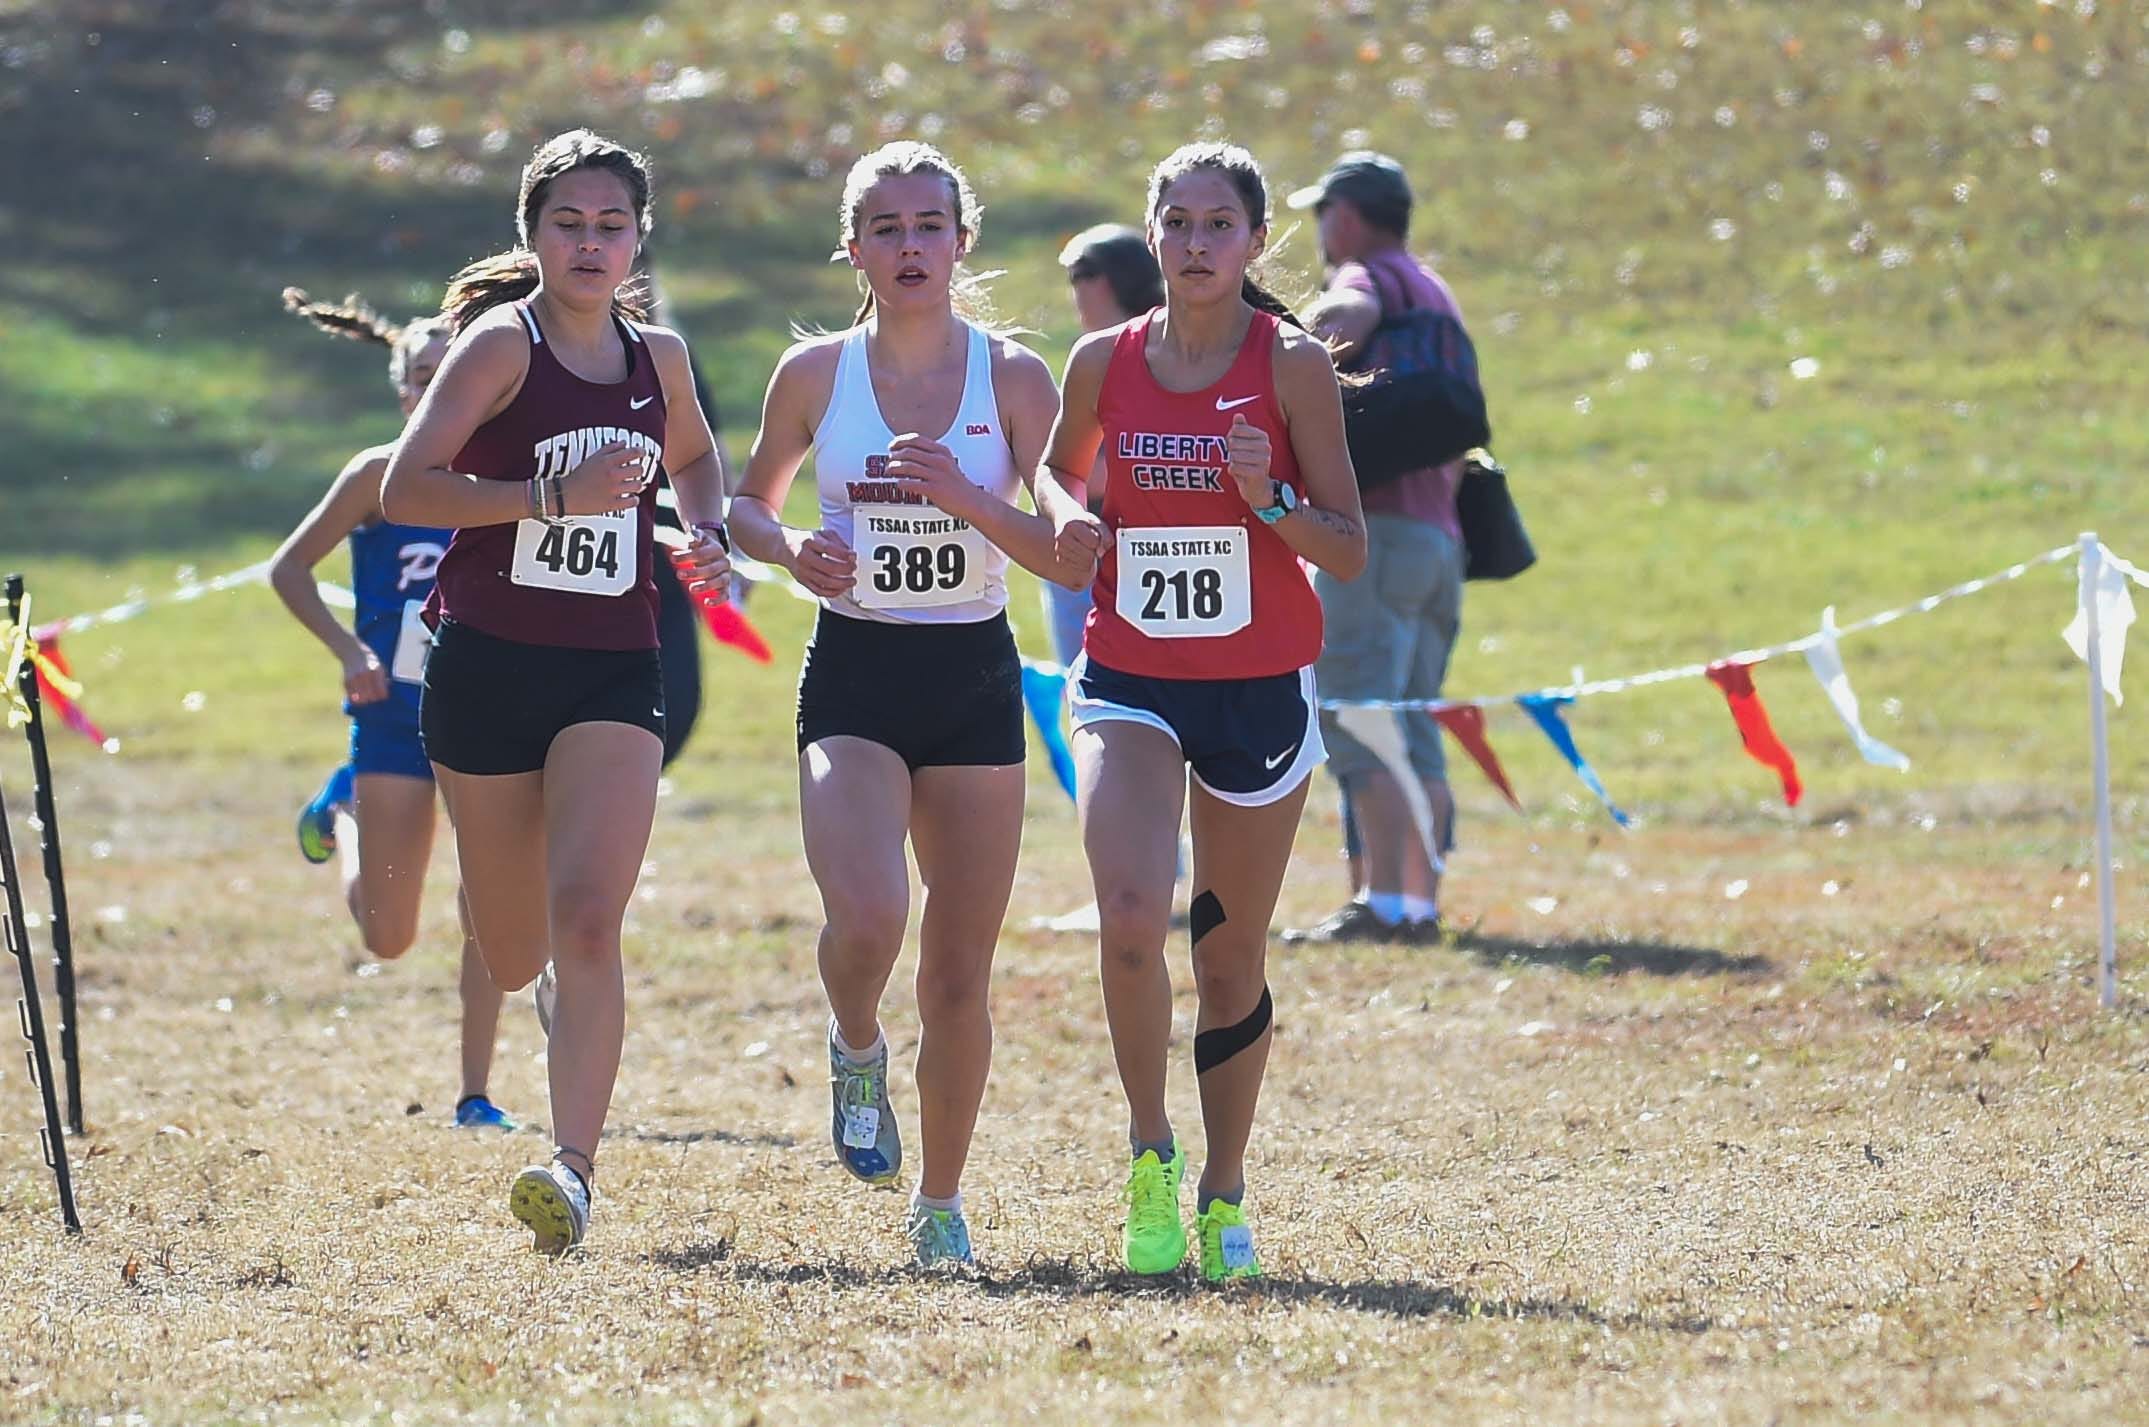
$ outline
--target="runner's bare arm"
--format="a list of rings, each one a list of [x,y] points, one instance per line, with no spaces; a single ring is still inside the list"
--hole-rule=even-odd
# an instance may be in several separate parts
[[[1349,580],[1363,572],[1367,557],[1367,538],[1360,496],[1344,430],[1340,391],[1328,350],[1306,334],[1281,334],[1273,370],[1294,454],[1305,483],[1306,497],[1297,510],[1271,526],[1299,556],[1340,579]]]
[[[731,531],[739,552],[785,569],[817,596],[835,599],[855,584],[856,556],[833,532],[797,530],[784,524],[779,513],[799,468],[812,448],[814,433],[832,397],[841,339],[816,338],[794,345],[779,362],[765,395],[762,421],[731,507]]]
[[[729,598],[731,583],[728,544],[710,534],[707,526],[724,527],[726,479],[721,454],[698,397],[689,350],[679,334],[658,326],[642,329],[666,396],[665,458],[682,523],[690,539],[687,548],[677,556],[681,573],[704,602],[720,602]]]
[[[477,428],[507,407],[527,372],[529,348],[525,334],[509,321],[480,321],[456,340],[412,416],[388,464],[380,490],[380,505],[387,518],[398,522],[448,527],[476,526],[511,522],[529,513],[527,494],[518,483],[482,480],[453,471],[450,465]]]
[[[723,494],[726,482],[721,454],[697,396],[687,344],[678,334],[662,326],[642,329],[662,381],[666,402],[665,464],[677,499],[681,523],[690,530],[700,523],[722,524],[724,517]]]
[[[527,482],[486,480],[453,471],[451,464],[479,427],[505,409],[519,391],[528,367],[529,341],[509,309],[499,307],[458,337],[398,442],[381,486],[381,507],[387,518],[399,522],[455,528],[512,523],[532,513]],[[561,481],[568,515],[595,515],[629,509],[640,499],[644,454],[615,441],[594,452]]]
[[[321,499],[278,548],[270,563],[269,582],[294,617],[340,661],[347,676],[367,664],[371,652],[322,600],[314,573],[315,567],[356,528],[380,517],[379,491],[388,456],[386,448],[372,448],[354,455]]]
[[[1055,528],[1055,555],[1061,571],[1055,578],[1070,588],[1081,589],[1093,580],[1110,533],[1099,518],[1089,511],[1089,472],[1096,468],[1103,437],[1096,406],[1117,334],[1109,330],[1080,338],[1069,357],[1058,408],[1046,446],[1038,479],[1032,483],[1033,498]]]

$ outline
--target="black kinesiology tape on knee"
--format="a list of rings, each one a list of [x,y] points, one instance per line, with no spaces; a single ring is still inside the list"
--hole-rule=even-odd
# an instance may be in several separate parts
[[[1252,1045],[1270,1027],[1273,1011],[1269,987],[1265,984],[1257,1006],[1241,1021],[1235,1024],[1198,1033],[1195,1039],[1195,1059],[1197,1075],[1204,1074],[1228,1061]]]
[[[1220,900],[1213,891],[1203,891],[1192,900],[1189,909],[1189,922],[1192,943],[1198,944],[1203,938],[1226,920],[1225,914]]]

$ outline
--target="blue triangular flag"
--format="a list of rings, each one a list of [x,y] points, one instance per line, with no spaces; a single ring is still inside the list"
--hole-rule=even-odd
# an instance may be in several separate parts
[[[1061,666],[1025,660],[1022,666],[1022,690],[1024,699],[1057,779],[1071,800],[1076,796],[1074,760],[1062,724],[1067,673]]]
[[[1571,695],[1530,694],[1521,696],[1518,701],[1522,709],[1540,728],[1589,789],[1603,804],[1618,825],[1625,828],[1631,825],[1631,817],[1612,801],[1600,777],[1580,754],[1561,714],[1562,707],[1575,702]]]

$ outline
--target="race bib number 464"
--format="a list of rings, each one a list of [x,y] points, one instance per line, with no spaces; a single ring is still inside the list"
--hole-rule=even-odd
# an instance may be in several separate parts
[[[1224,637],[1244,629],[1251,621],[1248,530],[1242,526],[1122,528],[1117,534],[1118,574],[1115,611],[1133,627],[1152,637],[1187,638]]]
[[[861,561],[853,596],[862,607],[884,609],[912,608],[964,603],[980,599],[985,595],[987,546],[983,536],[971,525],[929,506],[860,503],[854,507],[854,541]]]
[[[529,519],[519,520],[510,579],[517,585],[615,597],[633,587],[638,577],[637,510],[630,509],[610,514],[572,517],[555,523]]]

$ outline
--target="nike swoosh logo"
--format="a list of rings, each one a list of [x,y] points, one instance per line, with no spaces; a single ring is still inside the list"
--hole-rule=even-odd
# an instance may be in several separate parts
[[[1220,396],[1216,399],[1215,407],[1218,412],[1228,411],[1260,399],[1258,395],[1245,397],[1228,401]]]
[[[1286,750],[1272,759],[1264,760],[1266,770],[1273,771],[1277,768],[1297,750],[1299,744],[1295,743]]]
[[[630,410],[639,410],[654,400],[654,396],[646,396],[642,398],[630,400]]]

